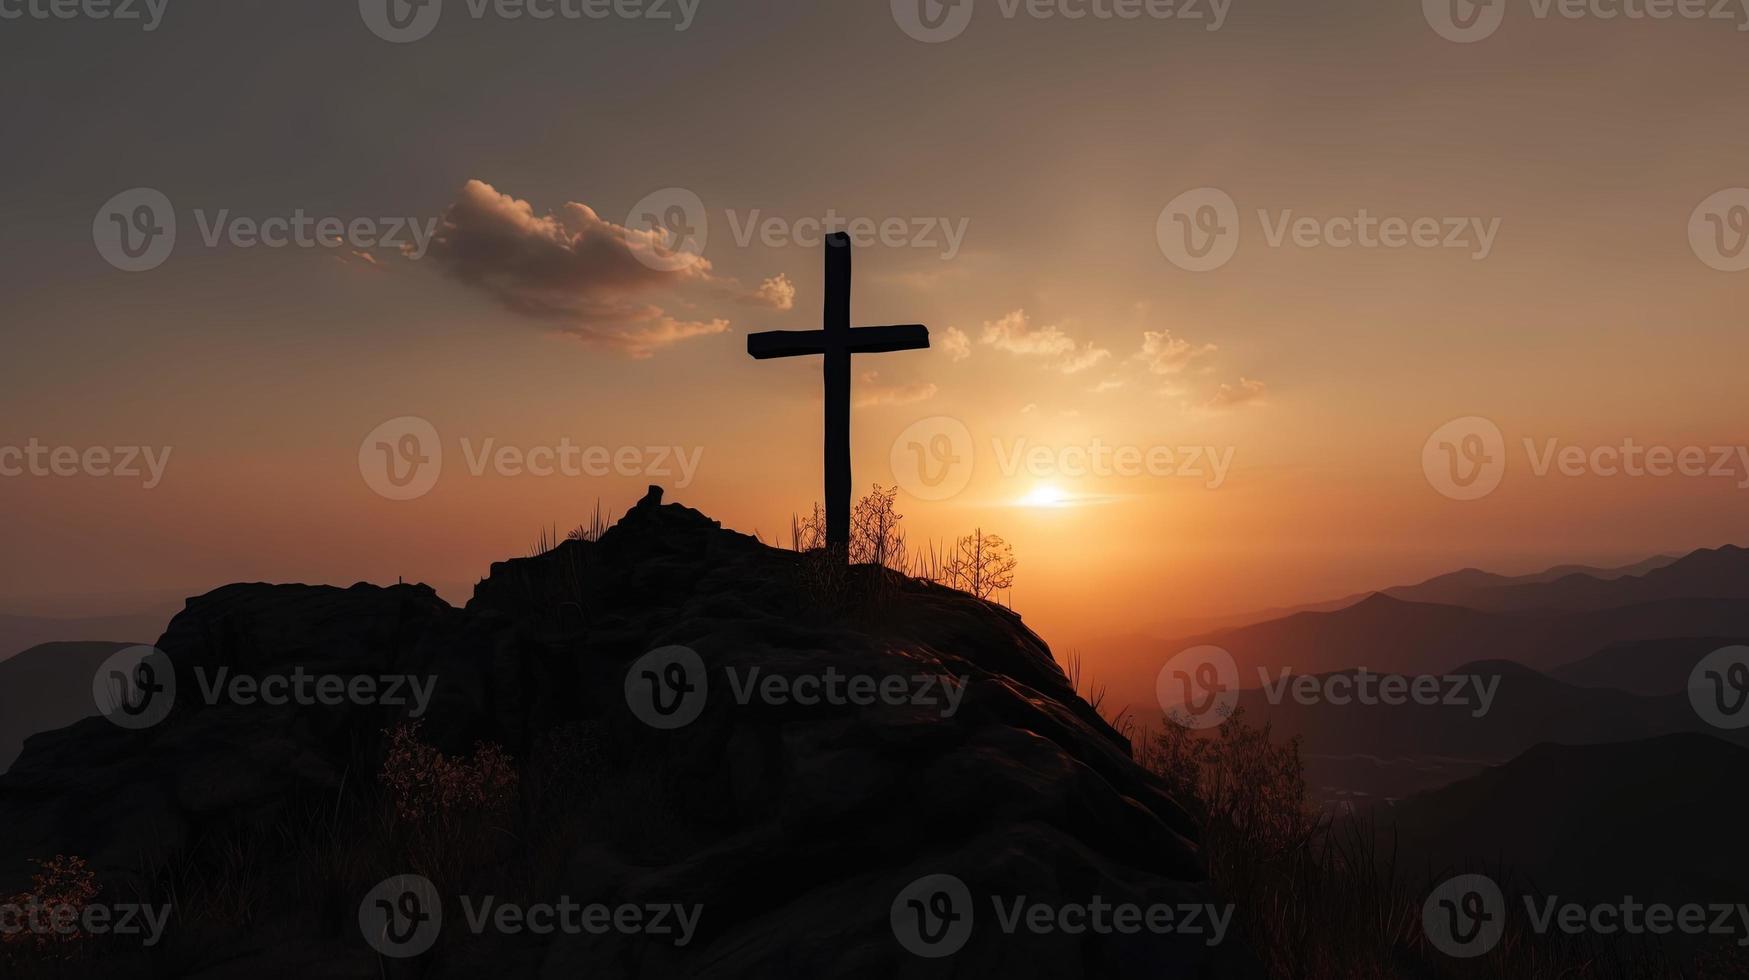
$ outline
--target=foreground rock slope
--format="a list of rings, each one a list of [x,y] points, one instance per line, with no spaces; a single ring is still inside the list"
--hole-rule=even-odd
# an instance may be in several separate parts
[[[160,725],[131,732],[100,718],[34,737],[0,787],[0,894],[24,887],[33,859],[62,853],[86,856],[112,901],[132,894],[176,903],[169,939],[147,955],[113,960],[115,974],[380,976],[382,969],[407,975],[634,976],[1214,976],[1208,935],[1003,932],[993,902],[1188,904],[1209,902],[1192,821],[1130,755],[1129,744],[1075,694],[1044,643],[1010,611],[952,590],[864,567],[843,571],[724,529],[695,510],[662,503],[655,489],[596,542],[569,541],[542,555],[495,564],[464,610],[451,607],[424,586],[231,585],[190,601],[158,643],[177,673],[176,708]],[[684,945],[646,934],[474,936],[451,896],[439,945],[419,961],[383,961],[359,936],[356,904],[371,884],[411,861],[380,800],[385,731],[413,710],[404,705],[242,704],[202,694],[221,668],[235,675],[410,675],[434,680],[419,737],[459,757],[481,742],[500,744],[522,769],[519,829],[497,835],[488,869],[459,870],[445,886],[466,890],[492,871],[528,868],[490,886],[532,900],[562,894],[583,902],[677,902],[702,906],[696,935]],[[939,959],[919,957],[895,936],[894,901],[914,880],[939,873],[962,879],[974,900],[973,930],[963,949]],[[695,652],[706,673],[696,718],[670,731],[651,726],[627,689],[627,671],[650,651],[678,646]],[[834,704],[741,691],[750,678],[817,679],[829,668],[842,677],[890,678],[891,703]],[[559,807],[532,802],[566,765],[584,769],[581,791]],[[554,732],[582,733],[585,750],[548,765]],[[950,711],[940,677],[965,685]]]

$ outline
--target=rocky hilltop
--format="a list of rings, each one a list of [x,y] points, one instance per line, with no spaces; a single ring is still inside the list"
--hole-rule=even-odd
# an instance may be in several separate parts
[[[157,644],[175,678],[173,707],[162,721],[133,731],[100,717],[32,738],[0,786],[0,896],[29,889],[36,859],[82,856],[107,902],[163,903],[173,910],[163,940],[144,952],[120,937],[96,937],[72,954],[112,975],[225,977],[536,976],[1210,976],[1235,954],[1198,931],[1064,929],[1063,907],[1130,905],[1183,910],[1210,902],[1192,820],[1131,757],[1129,744],[1076,695],[1045,644],[1006,608],[872,567],[841,568],[737,534],[653,491],[601,537],[495,565],[462,610],[422,586],[231,585],[190,601]],[[479,918],[483,895],[497,901],[697,909],[685,936],[654,926],[540,933]],[[433,882],[443,914],[426,953],[386,956],[360,933],[372,887],[406,873]],[[305,678],[306,692],[367,691],[369,696],[260,698],[271,678]],[[963,896],[932,893],[942,875],[960,882]],[[1051,909],[1005,923],[1000,910]]]

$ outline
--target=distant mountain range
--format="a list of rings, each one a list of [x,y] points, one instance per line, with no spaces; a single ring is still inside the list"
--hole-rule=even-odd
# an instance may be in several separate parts
[[[1107,686],[1109,705],[1125,705],[1144,728],[1161,719],[1155,688],[1160,669],[1173,655],[1193,645],[1217,645],[1232,654],[1239,668],[1240,702],[1252,718],[1269,721],[1279,736],[1300,736],[1309,785],[1322,800],[1369,796],[1400,797],[1469,776],[1544,743],[1590,744],[1703,732],[1731,742],[1746,741],[1742,734],[1712,729],[1695,713],[1686,695],[1688,678],[1699,659],[1722,647],[1749,643],[1749,549],[1727,545],[1610,568],[1563,565],[1520,577],[1466,569],[1420,582],[1303,607],[1280,615],[1169,639],[1132,635],[1101,644],[1089,659],[1101,668],[1094,680]],[[1349,674],[1360,668],[1379,674],[1484,675],[1499,685],[1494,705],[1480,718],[1462,706],[1267,703],[1262,677]]]
[[[78,617],[7,614],[0,613],[0,662],[22,651],[48,643],[69,642],[112,641],[133,644],[149,644],[156,641],[171,618],[182,606],[178,603],[155,606],[138,613]]]
[[[59,642],[38,645],[0,662],[0,772],[4,772],[18,756],[25,740],[29,735],[61,728],[98,713],[92,694],[93,679],[100,664],[114,652],[132,644],[112,642]]]
[[[1577,900],[1620,900],[1624,894],[1641,901],[1696,902],[1743,900],[1742,883],[1749,878],[1749,838],[1742,833],[1743,814],[1749,810],[1749,750],[1704,734],[1679,734],[1633,741],[1591,745],[1539,745],[1506,764],[1376,811],[1384,839],[1398,847],[1398,863],[1439,873],[1461,864],[1466,871],[1510,867],[1524,884]]]
[[[1320,673],[1357,667],[1404,673],[1441,673],[1475,660],[1510,660],[1539,669],[1550,669],[1588,657],[1602,648],[1623,642],[1659,640],[1680,636],[1749,634],[1749,600],[1720,598],[1675,598],[1583,611],[1551,610],[1492,612],[1456,606],[1402,601],[1380,593],[1348,608],[1329,613],[1300,613],[1281,619],[1178,641],[1170,650],[1209,643],[1230,651],[1240,664],[1243,687],[1256,686],[1256,667],[1288,667],[1297,673]]]
[[[1442,574],[1413,585],[1402,585],[1352,594],[1341,598],[1200,619],[1175,621],[1153,631],[1154,635],[1175,637],[1200,634],[1283,618],[1300,612],[1333,612],[1350,607],[1378,594],[1410,602],[1466,606],[1483,609],[1516,608],[1508,592],[1517,587],[1541,585],[1576,576],[1604,581],[1630,576],[1639,576],[1677,562],[1680,556],[1658,555],[1622,566],[1600,567],[1575,564],[1558,565],[1535,573],[1511,576],[1470,568]]]
[[[1489,765],[1502,763],[1541,743],[1589,744],[1688,732],[1711,734],[1749,747],[1749,730],[1726,732],[1712,728],[1693,709],[1686,692],[1646,696],[1603,687],[1580,687],[1509,661],[1484,661],[1458,666],[1450,674],[1475,679],[1469,683],[1453,681],[1439,685],[1436,703],[1333,704],[1319,698],[1303,704],[1288,692],[1273,703],[1262,688],[1245,691],[1240,700],[1249,720],[1270,722],[1274,736],[1300,738],[1308,783],[1316,797],[1331,799],[1365,796],[1398,797],[1440,785]],[[1343,671],[1344,691],[1352,690],[1356,671]]]
[[[1645,683],[1655,678],[1659,688],[1628,687],[1635,693],[1673,693],[1684,684],[1668,684],[1668,667],[1647,668],[1653,673],[1641,679],[1632,663],[1674,644],[1687,651],[1682,638],[1721,638],[1724,646],[1749,635],[1749,549],[1728,545],[1676,557],[1660,555],[1614,569],[1562,564],[1531,575],[1507,576],[1469,568],[1421,582],[1282,611],[1275,616],[1237,617],[1240,623],[1170,638],[1134,633],[1089,643],[1114,702],[1130,704],[1137,713],[1151,713],[1157,669],[1174,654],[1198,643],[1223,646],[1240,661],[1244,687],[1256,687],[1256,666],[1289,666],[1297,673],[1323,673],[1355,668],[1412,673],[1448,671],[1463,663],[1508,659],[1587,687]],[[1581,666],[1596,653],[1626,644],[1641,644],[1638,653],[1624,652]]]
[[[1653,695],[1686,692],[1691,674],[1699,661],[1713,651],[1730,646],[1749,645],[1749,632],[1735,635],[1683,636],[1611,644],[1580,660],[1556,668],[1550,672],[1553,677],[1584,687],[1607,687],[1638,694]]]

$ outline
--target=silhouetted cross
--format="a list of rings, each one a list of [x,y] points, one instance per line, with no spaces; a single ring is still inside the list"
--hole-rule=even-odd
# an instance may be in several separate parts
[[[748,335],[748,353],[757,359],[824,353],[824,479],[827,547],[848,554],[852,484],[850,446],[851,354],[926,349],[929,345],[927,327],[920,325],[850,327],[851,247],[847,233],[831,233],[825,239],[825,294],[823,329],[810,331],[770,331]]]

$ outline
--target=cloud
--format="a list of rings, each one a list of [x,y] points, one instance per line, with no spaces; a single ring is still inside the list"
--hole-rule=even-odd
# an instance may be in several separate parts
[[[886,385],[878,382],[878,371],[866,371],[859,376],[854,403],[857,407],[869,407],[883,405],[903,405],[927,400],[934,397],[938,390],[936,384],[919,382],[903,384]]]
[[[730,323],[719,317],[680,319],[647,298],[689,289],[715,297],[784,309],[793,302],[794,288],[783,275],[767,280],[758,290],[746,291],[734,279],[718,276],[703,256],[677,265],[663,246],[663,233],[624,227],[602,219],[590,206],[572,201],[557,212],[538,217],[529,203],[501,193],[481,180],[469,180],[445,212],[428,253],[450,277],[492,296],[508,311],[548,324],[583,341],[641,358],[691,337],[727,332]]]
[[[1088,390],[1092,393],[1102,393],[1108,391],[1117,390],[1125,387],[1125,381],[1118,378],[1106,378]]]
[[[1152,374],[1178,374],[1197,359],[1216,352],[1217,348],[1213,343],[1196,346],[1182,339],[1173,336],[1169,330],[1156,331],[1144,331],[1141,349],[1134,357],[1142,362]]]
[[[969,336],[957,327],[950,326],[945,330],[939,346],[948,353],[951,360],[956,362],[968,358],[971,354],[971,342]]]
[[[1063,358],[1058,367],[1065,374],[1077,373],[1098,364],[1111,354],[1108,350],[1089,345]]]
[[[757,300],[775,309],[785,311],[793,309],[796,289],[785,273],[766,279],[754,294]]]
[[[1024,310],[1015,310],[996,321],[985,321],[981,343],[1018,355],[1051,359],[1057,369],[1065,373],[1076,373],[1096,365],[1109,356],[1109,351],[1090,344],[1080,345],[1055,325],[1034,328]]]
[[[1222,383],[1214,394],[1204,403],[1204,407],[1217,410],[1229,408],[1248,403],[1259,403],[1265,398],[1266,386],[1264,382],[1241,377],[1237,386]]]

